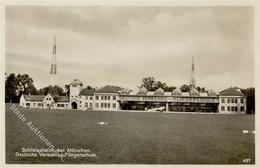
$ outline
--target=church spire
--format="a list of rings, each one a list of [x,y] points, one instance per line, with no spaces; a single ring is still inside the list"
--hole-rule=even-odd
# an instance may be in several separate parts
[[[51,83],[53,87],[56,83],[56,77],[57,71],[56,56],[56,36],[55,34],[54,40],[53,51],[52,56],[51,69],[50,73],[51,75],[51,79],[52,83]]]
[[[190,84],[191,88],[195,88],[196,83],[195,82],[195,68],[194,61],[194,57],[192,57],[192,61],[191,74]]]

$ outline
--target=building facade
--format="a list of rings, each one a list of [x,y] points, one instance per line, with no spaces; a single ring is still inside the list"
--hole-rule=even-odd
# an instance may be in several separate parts
[[[246,111],[246,100],[245,96],[241,91],[239,88],[229,88],[219,93],[219,110],[217,110],[221,113],[240,113],[238,112],[245,113]]]
[[[56,96],[49,94],[45,96],[33,95],[22,95],[20,101],[20,107],[39,108],[62,109],[96,110],[99,111],[109,111],[128,110],[145,111],[162,107],[164,111],[192,112],[235,113],[246,113],[246,99],[242,92],[237,88],[229,88],[223,91],[218,94],[210,89],[208,92],[200,93],[194,87],[188,92],[181,92],[179,88],[177,88],[171,92],[165,92],[161,87],[155,91],[147,91],[144,87],[137,90],[123,89],[119,87],[108,85],[98,89],[82,89],[83,83],[76,79],[70,83],[70,96]]]

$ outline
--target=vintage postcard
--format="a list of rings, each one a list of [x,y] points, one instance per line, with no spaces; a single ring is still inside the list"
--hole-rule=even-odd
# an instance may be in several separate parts
[[[42,164],[59,165],[78,164],[89,165],[104,164],[108,166],[116,164],[125,165],[195,165],[239,165],[256,166],[256,142],[255,91],[256,85],[255,26],[256,8],[254,4],[242,5],[193,5],[145,4],[136,5],[112,4],[79,5],[45,4],[3,4],[4,32],[4,70],[5,76],[3,105],[5,125],[5,151],[4,166]]]

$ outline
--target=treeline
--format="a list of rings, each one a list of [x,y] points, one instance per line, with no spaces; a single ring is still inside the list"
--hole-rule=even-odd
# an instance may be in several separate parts
[[[22,94],[33,95],[46,95],[49,93],[53,95],[62,96],[68,96],[70,92],[69,85],[70,84],[65,85],[64,87],[65,89],[57,85],[53,86],[48,86],[38,89],[34,86],[33,81],[33,79],[27,74],[21,74],[15,75],[14,73],[8,74],[10,75],[4,74],[6,75],[5,84],[5,102],[7,103],[11,102],[15,103],[19,103],[20,98]],[[94,89],[90,86],[88,86],[84,89]]]
[[[162,88],[163,90],[167,92],[171,92],[175,89],[177,88],[174,86],[169,86],[164,82],[158,81],[154,79],[156,78],[152,77],[146,77],[141,80],[141,86],[140,84],[139,88],[143,87],[147,89],[149,91],[154,91],[158,89],[158,88]],[[184,92],[189,92],[191,87],[189,86],[191,85],[183,84],[180,88],[181,91]],[[201,87],[197,86],[196,89],[200,92],[207,92],[205,88],[206,87]]]
[[[5,74],[5,102],[8,103],[11,101],[14,103],[19,103],[20,98],[22,94],[41,95],[46,95],[50,93],[54,95],[64,96],[68,96],[70,92],[70,89],[69,84],[65,84],[64,89],[62,87],[55,85],[57,86],[47,86],[38,90],[37,89],[34,85],[33,83],[33,79],[27,74],[21,74],[15,75],[14,73],[8,74],[10,75]],[[149,91],[154,91],[160,88],[167,92],[172,92],[177,87],[173,86],[169,86],[164,82],[158,81],[153,77],[146,77],[141,80],[141,85],[137,86],[140,88],[143,87],[147,89]],[[246,94],[247,102],[247,113],[252,114],[256,113],[255,112],[255,88],[251,87],[249,88],[241,89],[242,93]],[[190,86],[190,85],[185,84],[180,87],[181,92],[189,92],[191,87]],[[207,92],[206,88],[197,86],[196,89],[200,92]],[[90,90],[95,88],[91,86],[86,86],[84,89]]]

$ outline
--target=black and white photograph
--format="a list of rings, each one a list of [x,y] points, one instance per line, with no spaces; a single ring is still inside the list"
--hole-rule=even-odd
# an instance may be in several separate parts
[[[256,86],[255,19],[256,10],[254,5],[152,5],[148,3],[144,5],[103,4],[93,5],[34,5],[4,5],[4,67],[5,81],[3,94],[4,116],[5,165],[36,165],[40,164],[63,165],[133,165],[241,165],[256,166],[256,125],[255,90]]]

